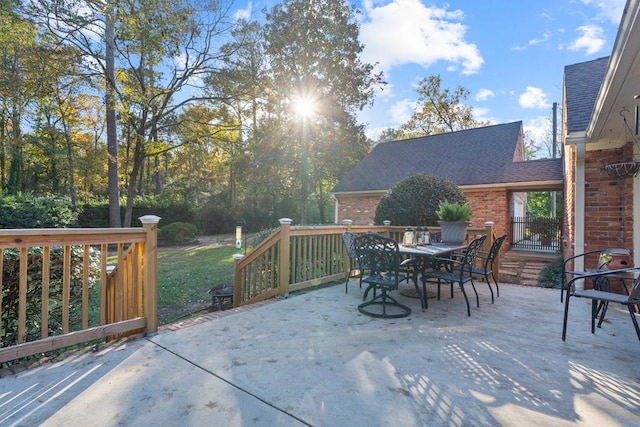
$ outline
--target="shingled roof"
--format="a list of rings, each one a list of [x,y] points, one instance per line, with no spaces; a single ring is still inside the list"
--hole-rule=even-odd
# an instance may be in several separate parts
[[[522,132],[522,121],[390,142],[380,143],[361,161],[333,188],[332,193],[383,191],[391,189],[398,181],[417,173],[430,173],[450,180],[460,186],[472,186],[536,181],[563,180],[561,159],[555,159],[531,161],[514,161],[517,145]]]
[[[565,111],[567,123],[567,133],[577,132],[586,130],[589,124],[595,103],[597,97],[604,78],[609,60],[609,56],[593,60],[566,66],[564,72],[565,100]]]

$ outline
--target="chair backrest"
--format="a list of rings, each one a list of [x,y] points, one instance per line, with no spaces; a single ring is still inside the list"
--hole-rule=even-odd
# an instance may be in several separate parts
[[[398,243],[394,240],[374,233],[368,233],[356,238],[355,246],[357,255],[370,269],[372,276],[398,277],[401,260]]]
[[[485,269],[492,269],[494,262],[498,255],[502,245],[508,235],[504,233],[504,235],[499,237],[495,239],[492,245],[485,261]]]
[[[342,239],[349,258],[351,261],[355,260],[357,256],[355,248],[355,242],[358,236],[357,234],[345,230],[342,234]]]
[[[475,261],[484,242],[487,236],[482,234],[481,236],[477,237],[470,242],[465,251],[463,257],[461,261],[461,268],[460,270],[461,274],[467,273],[471,274]]]

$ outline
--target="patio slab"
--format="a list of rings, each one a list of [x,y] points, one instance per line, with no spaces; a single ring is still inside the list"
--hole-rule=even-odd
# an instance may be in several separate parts
[[[295,295],[290,298],[240,311],[188,327],[108,346],[98,352],[86,351],[0,379],[0,425],[81,425],[112,426],[118,425],[325,426],[452,426],[475,425],[640,426],[640,347],[627,312],[610,306],[607,321],[593,336],[590,332],[590,304],[585,300],[572,299],[567,341],[561,340],[563,306],[557,290],[503,284],[493,306],[486,285],[479,284],[480,304],[467,318],[463,296],[457,291],[454,299],[429,300],[429,310],[421,312],[419,300],[399,295],[398,299],[412,308],[411,316],[399,319],[372,319],[356,311],[363,292],[353,280],[346,295],[342,284]]]

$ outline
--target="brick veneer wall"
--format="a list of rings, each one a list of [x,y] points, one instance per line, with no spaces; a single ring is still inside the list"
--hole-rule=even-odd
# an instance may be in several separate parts
[[[366,196],[337,196],[338,208],[336,223],[340,223],[345,219],[349,219],[353,221],[353,225],[373,225],[374,223],[376,209],[382,196],[368,195]]]
[[[481,191],[465,192],[465,195],[469,201],[473,215],[472,222],[472,227],[483,227],[485,222],[490,221],[494,222],[494,229],[497,236],[509,233],[509,220],[510,216],[509,207],[510,206],[509,193],[505,190],[494,190],[492,191]],[[369,196],[337,196],[338,208],[336,223],[341,223],[342,220],[347,219],[352,220],[354,225],[374,225],[375,211],[382,196]],[[504,248],[508,247],[507,243]]]
[[[621,149],[587,151],[585,157],[585,247],[576,249],[572,247],[575,237],[575,150],[571,148],[565,151],[565,214],[563,230],[563,256],[568,257],[580,252],[603,248],[619,247],[633,250],[633,177],[611,177],[604,168],[605,163],[621,162],[633,158],[633,144],[629,143]],[[597,253],[585,258],[585,266],[592,266],[597,264]],[[622,293],[622,288],[619,283],[611,282],[612,290]]]
[[[608,162],[621,162],[632,157],[632,144],[628,144],[622,149],[590,151],[586,153],[585,162],[585,179],[586,183],[585,194],[585,250],[595,249],[603,247],[614,247],[633,248],[633,177],[611,177],[604,169],[604,164]]]

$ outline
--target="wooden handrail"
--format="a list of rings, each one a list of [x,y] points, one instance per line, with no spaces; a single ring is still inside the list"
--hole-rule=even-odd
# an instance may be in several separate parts
[[[357,226],[348,221],[341,225],[313,226],[291,226],[291,219],[282,219],[280,227],[246,256],[237,255],[234,269],[234,295],[233,302],[235,307],[256,302],[279,295],[286,298],[291,291],[300,290],[336,280],[343,280],[348,271],[348,257],[342,243],[341,234],[346,230],[359,234],[370,232],[376,232],[400,241],[405,230],[406,226],[393,226],[389,224],[374,226]],[[485,243],[489,249],[495,238],[492,223],[488,223],[483,227],[472,227],[468,229],[468,235],[478,234],[488,234]],[[429,231],[439,231],[439,227],[429,227]]]
[[[3,272],[8,265],[5,261],[5,250],[18,249],[17,298],[15,306],[9,307],[7,298],[2,299],[3,289],[7,290],[6,274],[0,275],[0,338],[4,347],[0,349],[0,363],[97,339],[123,334],[139,333],[154,334],[158,328],[157,294],[157,224],[160,218],[153,216],[140,217],[143,228],[55,229],[22,229],[0,230],[0,268]],[[1,319],[10,311],[16,312],[17,328],[10,330]],[[50,337],[49,324],[53,321],[58,322],[61,334]],[[92,319],[90,313],[91,306],[99,307],[99,315]],[[60,258],[52,259],[54,249],[62,254]],[[99,292],[91,292],[92,283],[100,287]],[[27,329],[37,323],[40,331]],[[15,337],[10,345],[5,342],[9,336]],[[77,312],[70,310],[75,306],[81,307]],[[111,262],[111,257],[115,252],[115,262]],[[98,304],[93,302],[92,298],[99,298]],[[28,309],[36,304],[36,311]],[[57,308],[55,317],[51,307]],[[96,260],[100,265],[92,268]],[[35,295],[39,300],[30,300]]]

